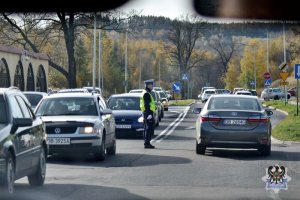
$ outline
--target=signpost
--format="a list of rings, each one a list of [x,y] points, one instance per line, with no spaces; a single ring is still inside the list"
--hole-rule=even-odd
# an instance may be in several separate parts
[[[298,93],[299,89],[299,85],[300,71],[300,64],[295,64],[294,70],[295,78],[296,80],[297,78],[297,89],[296,87],[297,95],[297,115],[298,117],[298,112],[299,112],[298,108],[299,104],[298,106],[299,102],[299,91]]]
[[[265,80],[265,86],[267,86],[267,100],[269,100],[269,86],[270,86],[272,82],[270,73],[269,72],[265,72],[263,76]]]
[[[287,71],[288,67],[286,62],[284,62],[279,66],[279,70],[282,72],[280,72],[280,76],[283,82],[280,83],[283,85],[284,85],[285,104],[286,106],[287,102],[286,87],[287,84],[288,86],[288,82],[286,82],[286,80],[289,75],[289,73]]]

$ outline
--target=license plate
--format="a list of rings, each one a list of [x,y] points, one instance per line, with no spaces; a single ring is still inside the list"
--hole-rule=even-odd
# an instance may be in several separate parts
[[[116,128],[121,129],[131,129],[131,125],[119,124],[118,125],[117,123]]]
[[[51,145],[69,145],[70,143],[70,138],[47,138],[48,144]]]
[[[229,120],[224,120],[224,125],[237,125],[241,126],[246,125],[246,120],[231,120],[227,119]]]

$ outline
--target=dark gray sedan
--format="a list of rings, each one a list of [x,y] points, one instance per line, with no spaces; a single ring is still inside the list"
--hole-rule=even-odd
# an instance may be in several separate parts
[[[203,109],[199,108],[195,108],[193,112],[199,115],[196,122],[196,150],[197,154],[205,154],[206,147],[231,148],[248,148],[250,149],[255,148],[263,155],[270,155],[271,151],[271,129],[270,117],[273,113],[269,110],[265,110],[262,106],[257,97],[253,96],[223,95],[215,95],[210,97],[208,101],[204,106]]]

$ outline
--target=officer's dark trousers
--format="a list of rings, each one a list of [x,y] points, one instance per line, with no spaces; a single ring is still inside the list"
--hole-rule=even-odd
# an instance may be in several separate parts
[[[154,119],[152,114],[152,119],[148,120],[147,119],[148,115],[144,114],[144,135],[143,133],[144,141],[145,146],[146,144],[150,144],[151,139],[154,133]]]

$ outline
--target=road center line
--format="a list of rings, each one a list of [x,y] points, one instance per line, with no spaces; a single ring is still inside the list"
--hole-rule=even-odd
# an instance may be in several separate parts
[[[183,114],[182,112],[178,117],[178,118],[173,121],[168,127],[157,136],[153,139],[152,138],[151,142],[155,142],[155,141],[169,130],[181,117]]]
[[[179,117],[183,116],[182,117],[179,121],[178,119],[178,122],[170,129],[172,130],[169,130],[167,134],[164,134],[166,135],[162,138],[156,141],[156,142],[160,142],[168,137],[176,128],[183,120],[187,114],[189,109],[189,107],[188,107],[183,111],[185,112],[181,114],[184,114]]]

